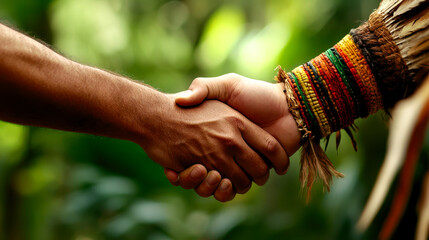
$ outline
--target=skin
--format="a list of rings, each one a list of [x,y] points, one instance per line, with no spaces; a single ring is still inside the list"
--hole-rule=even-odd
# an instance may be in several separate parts
[[[256,123],[273,136],[281,143],[288,156],[292,155],[299,149],[301,136],[299,132],[295,121],[289,111],[285,95],[283,92],[284,87],[282,83],[274,84],[246,78],[237,74],[229,74],[214,78],[199,78],[195,79],[187,91],[177,95],[176,103],[182,106],[195,106],[207,99],[216,99],[222,101],[243,114],[249,119]],[[189,174],[190,168],[180,173],[166,169],[165,173],[167,177],[172,184],[188,188],[193,187],[200,196],[207,196],[209,192],[215,192],[216,188],[209,184],[212,180],[213,173],[207,175],[207,170],[200,166],[192,166],[200,172],[200,181],[194,179],[190,180]],[[277,171],[280,175],[286,173]]]
[[[269,164],[274,166],[278,172],[284,172],[287,168],[288,157],[281,144],[272,136],[232,108],[218,101],[206,101],[193,108],[181,108],[176,103],[177,95],[161,93],[148,86],[140,84],[120,76],[95,68],[74,62],[56,53],[44,45],[5,26],[0,24],[0,109],[0,120],[21,124],[92,134],[131,141],[140,145],[146,152],[150,158],[165,168],[174,170],[166,173],[167,177],[185,188],[195,188],[195,183],[205,181],[196,188],[200,195],[207,196],[213,194],[220,201],[232,200],[236,193],[246,193],[254,180],[256,184],[265,184],[269,174]],[[182,172],[179,178],[176,172]]]

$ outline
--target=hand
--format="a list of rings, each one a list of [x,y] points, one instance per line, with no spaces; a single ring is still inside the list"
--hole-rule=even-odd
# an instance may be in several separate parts
[[[273,84],[262,81],[250,79],[236,74],[227,74],[222,76],[213,78],[199,78],[195,79],[187,91],[177,94],[176,103],[181,106],[194,106],[201,103],[206,99],[216,99],[221,101],[238,111],[272,135],[281,143],[289,157],[299,149],[301,136],[299,132],[295,121],[289,111],[282,84]],[[276,163],[272,164],[279,174]]]
[[[198,195],[205,197],[210,197],[212,194],[219,201],[224,202],[232,200],[235,197],[236,193],[234,189],[230,180],[226,178],[222,179],[220,174],[216,170],[212,170],[207,174],[206,168],[200,164],[196,164],[181,172],[177,173],[169,169],[165,169],[165,174],[168,180],[175,186],[181,186],[185,189],[195,189]]]
[[[284,172],[288,166],[284,160],[288,158],[282,147],[276,139],[233,109],[218,101],[207,101],[195,108],[185,109],[179,107],[174,103],[176,96],[170,96],[171,101],[162,113],[156,115],[166,117],[152,123],[153,130],[143,135],[150,135],[150,140],[143,141],[142,146],[146,151],[149,157],[164,167],[179,172],[196,163],[200,163],[210,170],[216,170],[222,173],[222,177],[230,179],[237,193],[245,193],[250,188],[252,180],[259,184],[263,184],[268,180],[269,169],[262,156],[272,162],[283,162],[283,165],[278,164],[279,169]]]
[[[226,103],[262,127],[278,139],[285,149],[289,156],[296,152],[300,146],[299,142],[301,137],[294,120],[289,111],[283,90],[282,84],[271,84],[266,82],[249,79],[236,74],[229,74],[214,78],[197,78],[191,85],[188,91],[179,94],[176,103],[183,106],[192,106],[200,103],[205,99],[217,99]],[[166,177],[174,184],[183,186],[183,183],[189,182],[188,176],[184,171],[179,175],[173,171],[166,169]],[[197,187],[196,190],[199,195],[206,196],[200,193],[210,192],[211,189],[202,174],[200,181],[195,180],[186,187],[192,186]],[[284,173],[276,169],[277,173]],[[275,168],[277,163],[272,163]]]
[[[79,132],[132,141],[140,144],[150,157],[164,167],[179,171],[196,163],[202,163],[208,170],[217,170],[232,181],[237,192],[242,193],[248,190],[252,180],[259,184],[265,183],[268,177],[268,167],[260,155],[272,162],[278,162],[287,157],[283,149],[276,139],[233,109],[217,101],[208,101],[195,108],[189,109],[182,109],[175,104],[175,97],[163,94],[149,87],[129,80],[123,77],[72,61],[63,57],[36,41],[0,24],[0,75],[0,119],[15,123]],[[220,175],[208,173],[207,178],[214,175],[216,181]],[[232,186],[227,180],[221,180],[227,183]]]

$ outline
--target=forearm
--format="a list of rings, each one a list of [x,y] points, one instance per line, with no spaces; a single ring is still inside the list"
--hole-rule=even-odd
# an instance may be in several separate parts
[[[297,123],[302,136],[303,151],[301,156],[301,182],[311,189],[315,178],[317,174],[323,181],[328,190],[332,176],[343,176],[335,170],[319,144],[321,139],[336,132],[337,148],[340,140],[340,130],[344,129],[351,138],[355,151],[357,148],[353,136],[352,130],[356,130],[353,121],[358,118],[364,118],[382,109],[387,111],[394,106],[397,102],[413,93],[419,82],[412,79],[418,76],[424,65],[423,52],[427,51],[427,46],[421,45],[418,50],[414,49],[421,43],[415,40],[424,35],[422,29],[402,28],[404,23],[397,23],[402,14],[391,14],[396,11],[393,6],[389,11],[385,12],[379,9],[372,14],[367,22],[353,30],[334,46],[310,61],[294,69],[290,73],[286,73],[280,69],[277,79],[285,84],[285,89],[290,111]],[[427,8],[415,5],[416,13],[409,16],[421,16],[418,11],[426,11]],[[408,35],[395,34],[406,30]],[[405,22],[414,22],[409,19]],[[380,8],[387,6],[382,4]]]
[[[82,132],[110,137],[132,140],[138,131],[145,131],[146,122],[150,122],[157,109],[153,107],[163,103],[164,95],[150,88],[113,74],[94,68],[77,63],[65,58],[34,40],[4,26],[0,25],[0,90],[0,119],[11,122],[22,124],[53,128],[62,130]],[[136,112],[145,115],[137,119]],[[151,115],[147,106],[151,106]],[[146,119],[143,123],[141,119]]]
[[[404,45],[398,44],[397,36],[390,33],[389,25],[383,22],[383,17],[379,12],[374,12],[366,23],[353,30],[334,46],[315,58],[287,73],[280,71],[278,79],[285,82],[294,94],[288,94],[297,100],[300,118],[307,129],[305,136],[320,139],[352,125],[355,119],[364,118],[382,109],[387,111],[399,101],[413,93],[419,82],[413,79],[421,69],[423,65],[418,58],[412,61],[411,50],[403,51]],[[410,43],[410,48],[417,47]]]

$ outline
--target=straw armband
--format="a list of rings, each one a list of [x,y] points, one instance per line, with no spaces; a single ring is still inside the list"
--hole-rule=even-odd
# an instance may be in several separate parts
[[[353,123],[356,118],[364,118],[382,109],[386,110],[392,107],[396,102],[410,94],[413,90],[409,89],[410,75],[406,64],[402,57],[389,32],[384,25],[380,14],[374,13],[370,16],[369,21],[354,29],[333,47],[306,63],[287,73],[280,68],[276,80],[285,84],[285,90],[290,111],[294,117],[302,136],[302,150],[300,179],[303,187],[307,187],[309,197],[312,186],[317,176],[321,178],[328,191],[332,176],[343,177],[341,173],[337,172],[320,146],[320,139],[329,137],[332,133],[336,132],[338,149],[340,130],[344,129],[351,138],[356,151],[356,146],[352,132],[357,129]]]

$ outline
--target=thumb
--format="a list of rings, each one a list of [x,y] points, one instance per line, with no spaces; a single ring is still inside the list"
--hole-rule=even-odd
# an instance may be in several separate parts
[[[207,96],[207,89],[195,88],[197,89],[182,91],[184,92],[179,92],[176,96],[175,100],[176,104],[180,105],[181,106],[193,106],[202,103]]]
[[[177,94],[176,97],[176,104],[183,106],[191,106],[196,105],[202,103],[206,99],[214,99],[219,100],[223,102],[227,102],[228,100],[229,93],[232,89],[229,87],[232,79],[228,79],[226,75],[218,77],[212,78],[196,78],[192,83],[188,90]]]

